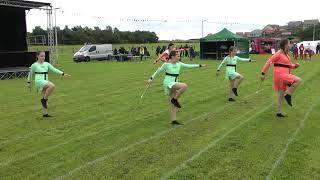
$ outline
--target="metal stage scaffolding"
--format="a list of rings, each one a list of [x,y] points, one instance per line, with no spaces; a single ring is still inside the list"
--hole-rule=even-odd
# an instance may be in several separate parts
[[[47,19],[47,38],[49,54],[50,59],[50,63],[55,64],[57,63],[57,47],[55,43],[57,37],[54,36],[53,25],[53,8],[51,4],[49,3],[37,2],[33,1],[15,0],[0,0],[0,6],[14,7],[18,8],[22,8],[26,10],[35,9],[42,10],[46,11]],[[0,79],[8,79],[20,77],[24,77],[28,74],[29,68],[27,67],[9,67],[7,68],[0,68]]]

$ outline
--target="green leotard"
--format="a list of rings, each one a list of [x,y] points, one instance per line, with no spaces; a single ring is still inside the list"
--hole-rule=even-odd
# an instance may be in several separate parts
[[[48,74],[49,70],[57,74],[62,75],[63,75],[63,72],[57,69],[50,64],[51,63],[44,62],[41,64],[37,62],[36,62],[31,66],[30,71],[28,77],[28,82],[30,83],[33,77],[33,74],[35,74],[35,86],[37,90],[41,92],[43,88],[48,82]]]
[[[237,56],[232,57],[228,56],[224,58],[224,59],[219,66],[217,70],[219,71],[221,69],[222,65],[226,64],[226,73],[225,75],[226,79],[231,80],[235,79],[235,78],[240,74],[236,72],[236,68],[237,62],[238,60],[242,61],[246,61],[250,62],[251,60],[252,59],[242,58],[241,58]]]
[[[181,62],[171,63],[173,62],[166,62],[168,63],[164,63],[151,77],[151,79],[154,79],[160,72],[164,71],[166,74],[166,75],[163,82],[163,86],[165,91],[165,95],[170,95],[170,91],[173,86],[178,83],[178,78],[180,71],[181,67],[186,68],[192,68],[201,67],[201,65],[197,64],[185,64]]]

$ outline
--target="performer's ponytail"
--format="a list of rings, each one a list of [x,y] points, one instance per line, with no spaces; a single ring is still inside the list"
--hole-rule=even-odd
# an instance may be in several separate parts
[[[280,41],[280,49],[284,51],[285,51],[285,47],[289,42],[289,40],[288,39],[284,39]]]

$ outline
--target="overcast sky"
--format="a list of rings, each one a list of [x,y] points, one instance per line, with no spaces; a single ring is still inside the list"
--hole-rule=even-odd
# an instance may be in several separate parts
[[[190,0],[185,1],[171,0],[163,0],[159,1],[149,0],[42,0],[42,2],[47,2],[52,3],[53,7],[62,7],[57,12],[57,26],[63,27],[67,25],[70,27],[77,25],[93,27],[96,26],[103,28],[108,25],[115,27],[123,31],[126,30],[132,31],[137,30],[148,30],[156,32],[160,39],[182,39],[199,38],[202,36],[201,25],[201,19],[207,20],[204,24],[204,35],[211,33],[215,33],[225,27],[234,32],[243,31],[249,31],[255,29],[261,29],[264,25],[271,24],[278,24],[283,25],[292,20],[320,19],[320,14],[319,10],[320,4],[319,0],[298,1],[272,0],[261,1],[253,0],[198,0],[194,1]],[[27,23],[28,31],[31,31],[34,26],[40,25],[46,29],[46,15],[44,11],[32,10],[27,13]],[[127,19],[134,19],[163,20],[161,21],[149,21],[141,22],[127,21]],[[240,23],[238,24],[221,24],[223,23]]]

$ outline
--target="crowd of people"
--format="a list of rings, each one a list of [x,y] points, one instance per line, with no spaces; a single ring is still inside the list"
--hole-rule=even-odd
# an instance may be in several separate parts
[[[131,47],[131,49],[126,49],[123,47],[113,49],[113,55],[117,61],[127,61],[131,60],[135,57],[140,57],[138,58],[142,61],[144,58],[149,57],[150,57],[150,52],[148,48],[144,45],[140,45],[142,46],[135,47]],[[194,47],[187,44],[184,45],[186,46],[182,46],[182,45],[178,48],[180,52],[180,61],[182,57],[184,57],[189,58],[191,62],[196,56],[196,53]],[[166,46],[162,46],[158,45],[155,50],[156,57],[157,56],[161,56],[161,54],[166,53],[168,54],[168,52],[166,52],[167,48]]]
[[[182,45],[178,48],[181,52],[180,57],[190,57],[188,58],[192,61],[196,56],[196,53],[194,47],[192,46],[187,45],[189,44],[185,44],[185,46]],[[156,51],[156,55],[158,56],[160,55],[166,51],[166,46],[157,46]]]
[[[120,47],[119,50],[115,48],[113,51],[113,54],[118,61],[122,59],[124,61],[132,60],[133,57],[135,57],[139,56],[141,61],[142,61],[144,57],[149,57],[150,55],[149,51],[147,47],[143,45],[142,45],[138,47],[131,47],[131,49],[130,50],[126,50],[124,47]]]
[[[292,46],[291,51],[296,61],[297,60],[299,56],[299,59],[303,60],[303,59],[307,60],[307,59],[311,60],[313,55],[315,55],[315,53],[310,47],[309,45],[306,49],[303,43],[299,45],[299,48],[298,46],[295,42]],[[319,47],[320,48],[320,44],[318,44],[317,47],[318,49],[318,45]],[[319,48],[319,51],[320,51],[320,49]]]

